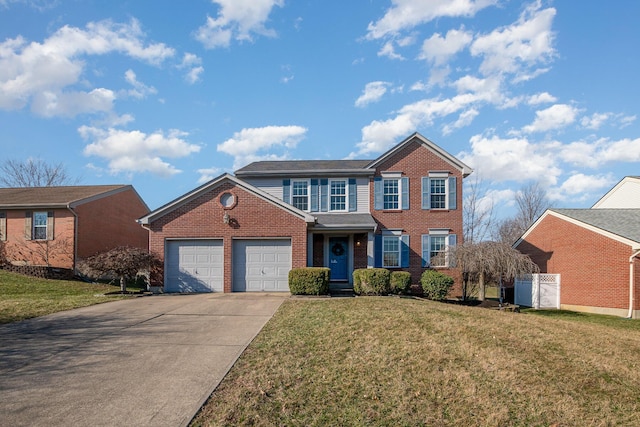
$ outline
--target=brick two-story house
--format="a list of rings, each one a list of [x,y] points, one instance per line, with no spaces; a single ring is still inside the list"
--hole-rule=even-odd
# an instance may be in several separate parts
[[[375,160],[264,161],[252,163],[236,171],[235,175],[225,174],[142,217],[139,221],[149,231],[150,249],[165,261],[164,277],[155,283],[166,291],[288,291],[288,273],[291,268],[310,266],[330,267],[332,282],[349,284],[355,268],[381,267],[410,271],[415,284],[427,266],[449,271],[448,260],[440,256],[440,265],[430,265],[431,259],[462,240],[462,180],[473,171],[469,167],[424,137],[415,133]]]
[[[0,239],[3,244],[9,268],[28,273],[37,270],[31,267],[54,267],[72,272],[78,260],[118,246],[148,247],[148,233],[137,225],[135,220],[150,210],[131,185],[99,185],[94,186],[75,186],[8,188],[0,188]]]

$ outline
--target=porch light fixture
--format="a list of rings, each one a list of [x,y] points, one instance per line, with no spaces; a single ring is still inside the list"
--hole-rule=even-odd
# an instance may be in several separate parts
[[[223,223],[225,224],[229,224],[230,222],[230,217],[227,211],[226,213],[226,210],[223,216]]]

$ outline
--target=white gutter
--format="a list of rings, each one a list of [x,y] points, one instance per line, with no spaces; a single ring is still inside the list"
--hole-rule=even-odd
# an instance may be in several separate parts
[[[629,268],[630,272],[629,285],[629,310],[627,318],[632,319],[634,310],[634,290],[635,286],[634,275],[634,258],[640,254],[640,250],[636,250],[629,258]]]

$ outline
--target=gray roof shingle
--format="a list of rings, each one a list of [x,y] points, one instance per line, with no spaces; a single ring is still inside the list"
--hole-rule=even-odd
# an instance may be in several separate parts
[[[640,242],[640,209],[552,209],[550,210],[573,219],[633,241]]]
[[[236,171],[235,175],[239,177],[254,175],[273,174],[302,174],[334,172],[351,172],[358,171],[367,172],[366,167],[372,160],[289,160],[287,161],[262,161],[254,162]]]
[[[96,185],[94,186],[66,186],[44,187],[6,188],[0,188],[0,208],[40,207],[60,207],[65,206],[106,193],[125,188],[130,187],[129,185]]]
[[[377,223],[369,213],[340,213],[338,214],[313,214],[317,219],[317,223],[313,228],[323,228],[342,229],[346,230],[350,229],[371,230],[375,230]]]

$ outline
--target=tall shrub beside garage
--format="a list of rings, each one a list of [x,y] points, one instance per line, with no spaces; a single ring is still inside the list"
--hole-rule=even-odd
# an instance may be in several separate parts
[[[290,270],[288,278],[290,292],[294,295],[325,295],[329,293],[330,269],[322,267],[307,267],[303,268],[295,268]]]

